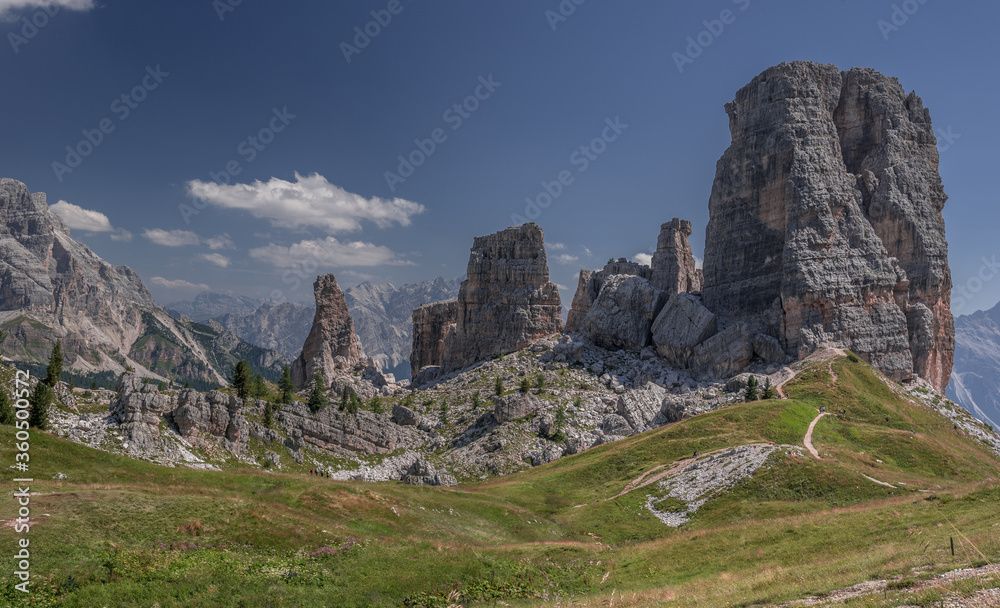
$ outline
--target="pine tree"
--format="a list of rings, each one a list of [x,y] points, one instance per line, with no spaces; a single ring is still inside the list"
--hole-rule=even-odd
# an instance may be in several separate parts
[[[767,378],[764,385],[764,389],[761,398],[765,400],[772,399],[776,398],[776,391],[771,382],[770,378]]]
[[[43,382],[50,387],[54,387],[59,380],[63,369],[63,356],[62,352],[61,341],[57,341],[51,353],[49,362],[46,371],[46,376]]]
[[[295,387],[291,377],[290,369],[289,365],[285,365],[278,385],[280,392],[280,403],[285,404],[291,403]]]
[[[751,375],[748,379],[747,387],[745,395],[745,401],[749,402],[758,400],[758,387],[759,383],[755,375]]]
[[[472,398],[472,406],[473,410],[478,410],[482,404],[480,394],[478,390],[473,393]]]
[[[0,386],[0,424],[7,425],[13,425],[15,421],[15,416],[11,402],[11,400],[6,389]]]
[[[251,383],[253,374],[248,364],[245,360],[240,360],[235,366],[232,377],[230,381],[239,398],[245,402],[250,394]]]
[[[565,405],[561,404],[560,405],[557,410],[554,423],[555,431],[556,435],[560,433],[564,430],[566,423],[566,410]]]
[[[321,370],[317,370],[313,378],[311,391],[308,398],[307,404],[310,410],[315,413],[324,407],[329,404],[329,400],[325,380]]]
[[[259,373],[254,375],[250,392],[253,397],[257,399],[262,399],[266,397],[267,393],[267,388],[264,377]]]
[[[44,382],[38,382],[29,397],[29,415],[28,422],[30,426],[45,430],[48,426],[48,408],[52,402],[54,395],[51,387]]]
[[[273,404],[269,403],[265,403],[264,407],[263,418],[263,425],[270,428],[273,423]]]
[[[381,398],[377,395],[372,398],[370,404],[370,408],[373,413],[378,414],[383,414],[384,410]]]
[[[525,394],[529,392],[531,386],[529,381],[527,377],[522,377],[519,387],[519,391],[523,394]]]
[[[446,398],[442,398],[442,401],[440,407],[440,416],[442,424],[447,425],[449,420],[449,406]]]
[[[501,377],[497,376],[495,380],[494,390],[497,396],[501,396],[504,391],[503,381]]]

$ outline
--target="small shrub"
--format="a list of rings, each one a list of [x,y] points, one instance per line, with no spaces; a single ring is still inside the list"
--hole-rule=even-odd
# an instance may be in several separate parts
[[[523,377],[520,383],[519,388],[519,392],[525,394],[529,392],[531,385],[527,377]]]
[[[860,362],[860,358],[852,352],[849,352],[847,356],[848,360],[853,363],[858,363]]]

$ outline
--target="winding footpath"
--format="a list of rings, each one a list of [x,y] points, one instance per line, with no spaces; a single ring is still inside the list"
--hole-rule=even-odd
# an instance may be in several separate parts
[[[818,415],[810,424],[804,439],[804,444],[807,449],[817,460],[821,459],[812,442],[812,435],[817,422],[829,413],[823,412]]]

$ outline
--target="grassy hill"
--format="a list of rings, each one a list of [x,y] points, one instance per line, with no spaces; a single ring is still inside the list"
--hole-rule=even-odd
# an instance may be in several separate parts
[[[956,429],[951,421],[907,395],[862,362],[842,357],[811,364],[784,387],[789,399],[748,403],[708,413],[512,475],[458,488],[411,487],[396,483],[369,484],[249,470],[211,472],[165,468],[97,451],[41,433],[33,433],[31,448],[32,489],[31,568],[37,586],[28,598],[15,591],[9,567],[0,576],[0,603],[29,606],[352,606],[547,605],[618,606],[743,606],[777,604],[865,582],[896,577],[888,591],[843,604],[860,606],[935,605],[947,591],[969,592],[982,582],[961,582],[921,589],[918,579],[955,568],[995,561],[999,555],[1000,460],[985,445]],[[763,466],[713,495],[680,527],[665,526],[646,506],[651,499],[666,510],[690,507],[650,485],[621,493],[652,468],[663,472],[708,463],[712,452],[752,444],[775,445]],[[812,438],[819,460],[801,447],[808,428],[822,406],[837,414],[818,419]],[[0,528],[0,544],[14,551],[17,535],[9,524]],[[13,463],[11,427],[2,427],[3,458]],[[8,499],[3,520],[14,518],[14,501]]]

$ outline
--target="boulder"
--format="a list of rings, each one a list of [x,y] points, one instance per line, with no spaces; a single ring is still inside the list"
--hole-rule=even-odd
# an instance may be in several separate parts
[[[607,348],[640,351],[651,342],[650,330],[654,320],[666,302],[666,294],[660,290],[656,289],[645,279],[638,276],[614,275],[608,278],[583,322],[583,330],[591,341],[600,346]]]
[[[659,354],[671,365],[680,369],[688,368],[688,359],[693,355],[696,346],[717,333],[717,323],[715,315],[700,303],[698,298],[688,293],[677,293],[672,295],[655,320],[652,326],[652,340]]]

